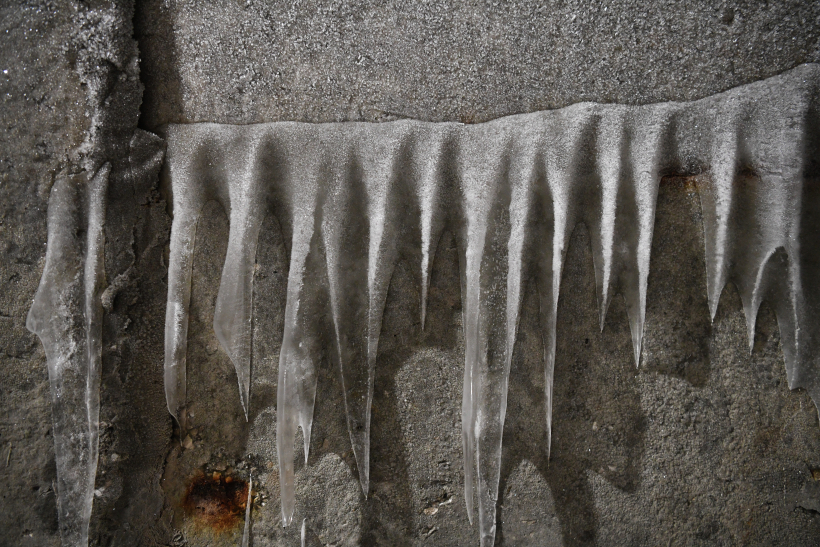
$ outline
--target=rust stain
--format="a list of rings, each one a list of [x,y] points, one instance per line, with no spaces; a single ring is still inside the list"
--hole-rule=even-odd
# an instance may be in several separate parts
[[[245,480],[229,475],[225,476],[216,472],[212,474],[200,473],[192,479],[183,500],[183,507],[186,513],[194,518],[199,525],[206,526],[217,532],[221,532],[235,527],[244,520],[245,509],[248,497],[248,485]]]

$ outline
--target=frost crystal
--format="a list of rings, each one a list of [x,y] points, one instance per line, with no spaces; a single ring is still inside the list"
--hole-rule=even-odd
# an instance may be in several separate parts
[[[332,357],[341,370],[349,432],[364,493],[368,490],[370,411],[382,314],[400,239],[420,247],[421,311],[423,325],[432,258],[445,225],[456,230],[460,253],[464,330],[466,347],[462,415],[466,502],[470,519],[477,500],[481,545],[493,545],[507,387],[521,303],[522,277],[537,276],[543,333],[547,428],[551,428],[556,312],[568,239],[577,223],[586,223],[591,233],[602,327],[613,295],[620,292],[626,300],[636,363],[640,361],[652,236],[659,182],[663,173],[707,171],[712,182],[701,189],[710,309],[713,317],[724,285],[730,281],[739,286],[751,338],[761,299],[770,298],[778,317],[790,388],[805,388],[820,403],[817,350],[820,273],[815,249],[820,209],[820,197],[806,179],[818,152],[820,65],[804,65],[785,74],[694,102],[630,106],[583,103],[559,110],[512,116],[477,125],[417,122],[309,124],[287,122],[241,126],[206,124],[168,126],[168,173],[174,208],[166,331],[166,391],[169,410],[185,426],[185,362],[192,259],[197,220],[205,202],[214,198],[230,213],[229,245],[215,312],[215,333],[235,365],[246,415],[250,381],[252,292],[256,242],[264,215],[270,210],[277,218],[291,249],[285,328],[279,364],[277,435],[283,519],[289,525],[294,511],[293,444],[297,427],[302,427],[307,458],[316,389],[316,365],[322,353],[320,317],[327,313],[332,321]]]

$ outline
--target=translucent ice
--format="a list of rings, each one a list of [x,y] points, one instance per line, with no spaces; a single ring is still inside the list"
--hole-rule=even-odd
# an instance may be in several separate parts
[[[102,308],[100,299],[103,271],[103,231],[108,180],[110,165],[106,164],[87,182],[83,176],[61,176],[56,179],[49,199],[48,216],[48,239],[45,268],[27,320],[27,328],[41,339],[46,352],[51,390],[57,476],[58,513],[61,537],[64,545],[87,546],[98,456],[99,436],[99,400]],[[84,236],[81,226],[88,226]]]
[[[166,334],[166,391],[169,409],[184,427],[186,337],[193,244],[198,214],[206,200],[217,199],[230,214],[229,248],[217,303],[215,327],[221,344],[234,363],[246,412],[250,385],[251,310],[256,241],[264,214],[274,214],[290,247],[285,328],[279,366],[277,433],[283,520],[287,526],[295,512],[293,446],[297,427],[302,428],[307,459],[316,389],[316,365],[327,353],[340,368],[350,437],[363,491],[368,489],[370,412],[382,314],[400,244],[419,246],[420,309],[423,329],[431,264],[444,227],[456,231],[460,257],[465,349],[462,419],[466,502],[470,519],[477,501],[481,544],[492,546],[510,365],[514,349],[524,278],[536,280],[540,301],[546,393],[546,428],[551,438],[556,313],[567,243],[576,224],[583,221],[591,233],[602,329],[612,297],[620,293],[626,301],[636,363],[640,362],[652,237],[659,182],[663,173],[709,173],[711,182],[700,189],[703,208],[709,303],[713,315],[726,282],[735,282],[741,293],[751,341],[761,300],[769,298],[778,316],[790,388],[804,387],[819,403],[818,340],[820,257],[815,242],[820,232],[820,194],[806,179],[820,149],[818,103],[820,65],[804,65],[785,74],[694,102],[630,106],[585,103],[555,111],[512,116],[477,125],[418,122],[307,124],[289,122],[238,126],[200,124],[168,126],[168,183],[174,206]]]
[[[57,496],[59,525],[63,545],[87,546],[98,458],[102,331],[102,292],[104,288],[104,232],[107,196],[111,165],[106,162],[91,175],[57,175],[49,197],[48,214],[48,238],[44,271],[27,319],[27,328],[41,338],[47,358],[52,400],[52,412],[57,474]],[[154,135],[138,130],[132,135],[127,163],[126,182],[155,181],[162,162],[162,141]]]

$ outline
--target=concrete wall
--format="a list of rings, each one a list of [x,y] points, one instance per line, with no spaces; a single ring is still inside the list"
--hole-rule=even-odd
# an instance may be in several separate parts
[[[297,545],[303,516],[309,541],[339,545],[478,545],[477,530],[467,522],[463,496],[460,413],[463,349],[458,261],[452,236],[445,235],[434,265],[426,330],[418,326],[418,293],[409,263],[399,263],[390,288],[377,366],[371,440],[371,496],[361,496],[346,426],[338,371],[327,362],[321,369],[309,463],[298,469],[296,524],[281,529],[275,454],[276,378],[288,257],[276,222],[269,217],[260,238],[254,307],[254,365],[249,424],[244,421],[232,365],[218,344],[211,328],[219,276],[227,244],[227,217],[217,205],[209,205],[197,235],[188,359],[188,386],[194,432],[180,440],[167,413],[162,388],[162,346],[170,217],[157,183],[132,177],[122,152],[137,125],[151,131],[168,122],[381,121],[404,117],[471,122],[591,100],[634,104],[695,99],[820,59],[820,5],[807,2],[605,2],[505,3],[269,2],[142,2],[47,2],[0,7],[0,116],[5,130],[0,133],[0,250],[0,334],[5,381],[0,393],[0,476],[6,487],[0,506],[0,545],[58,545],[48,378],[42,346],[25,328],[25,317],[42,271],[46,237],[45,211],[51,185],[58,174],[82,172],[91,160],[113,162],[106,242],[106,279],[113,288],[104,326],[100,464],[91,530],[92,545],[238,545],[242,516],[220,531],[201,513],[235,510],[209,494],[191,501],[192,483],[204,476],[254,477],[253,545]],[[693,177],[671,176],[662,182],[652,254],[643,366],[635,370],[623,300],[614,298],[603,333],[599,331],[589,236],[583,226],[575,230],[567,257],[559,313],[552,459],[546,460],[537,295],[531,282],[527,287],[511,381],[499,504],[498,545],[754,544],[815,545],[820,537],[820,434],[816,408],[805,393],[788,391],[775,316],[764,302],[750,356],[738,291],[728,286],[712,324],[706,303],[700,206]]]

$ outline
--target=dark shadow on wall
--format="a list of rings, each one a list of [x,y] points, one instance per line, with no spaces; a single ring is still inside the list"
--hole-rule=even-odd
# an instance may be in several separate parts
[[[671,176],[662,178],[659,188],[647,291],[646,324],[641,365],[641,371],[674,376],[685,380],[696,387],[705,387],[711,371],[709,348],[712,332],[707,296],[703,222],[697,185],[702,176],[687,177]]]
[[[508,412],[505,427],[498,515],[500,545],[514,544],[505,540],[506,536],[521,538],[518,522],[505,522],[505,504],[509,477],[524,459],[531,462],[550,487],[565,546],[594,544],[596,539],[596,516],[593,496],[587,475],[589,470],[599,473],[618,488],[631,492],[638,488],[640,463],[643,453],[645,421],[634,379],[635,371],[623,298],[613,298],[604,331],[600,331],[591,246],[587,229],[581,224],[574,231],[567,254],[558,309],[556,361],[554,388],[552,454],[548,460],[545,425],[544,377],[537,294],[532,280],[527,283],[515,353],[511,369]]]
[[[177,66],[179,62],[176,53],[176,40],[171,13],[172,9],[165,0],[147,0],[135,2],[134,25],[134,36],[138,42],[140,54],[140,79],[144,86],[139,122],[139,128],[152,131],[159,126],[168,123],[180,123],[186,121],[182,117],[182,102],[181,79]]]
[[[505,428],[498,517],[500,544],[522,544],[531,528],[504,519],[508,480],[524,459],[532,463],[550,486],[564,546],[595,544],[597,521],[588,472],[598,473],[622,491],[633,492],[639,487],[646,421],[635,380],[637,373],[630,347],[631,340],[623,298],[617,297],[612,302],[603,332],[599,331],[592,252],[587,228],[580,224],[573,233],[567,254],[558,309],[553,416],[552,456],[547,459],[544,405],[544,378],[537,292],[532,279],[527,284],[510,378],[509,405]],[[646,325],[640,372],[677,376],[700,388],[706,384],[710,374],[709,346],[711,326],[707,303],[705,265],[700,201],[692,177],[665,177],[660,185],[648,285]]]

